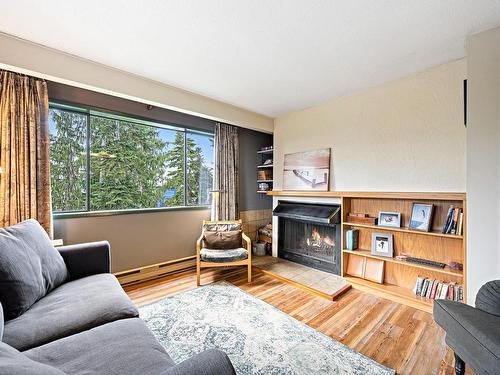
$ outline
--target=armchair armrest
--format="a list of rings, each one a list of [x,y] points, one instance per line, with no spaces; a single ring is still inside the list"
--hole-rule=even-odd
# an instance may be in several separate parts
[[[199,375],[236,375],[233,365],[225,353],[221,351],[213,349],[210,349],[196,355],[172,367],[161,373],[161,375],[190,375],[194,374]]]
[[[483,285],[479,290],[476,297],[476,301],[475,306],[481,310],[482,310],[498,317],[500,317],[500,280],[493,280],[495,281],[490,281]]]
[[[72,280],[101,273],[110,273],[110,244],[106,241],[100,241],[98,242],[84,243],[59,247],[57,248],[64,260],[69,273]]]

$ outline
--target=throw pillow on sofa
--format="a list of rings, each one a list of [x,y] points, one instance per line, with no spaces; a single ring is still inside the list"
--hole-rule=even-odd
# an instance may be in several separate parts
[[[5,320],[13,319],[20,315],[46,294],[66,281],[68,277],[68,273],[65,263],[58,251],[54,249],[46,232],[36,220],[31,219],[6,228],[0,228],[0,301],[3,307]]]

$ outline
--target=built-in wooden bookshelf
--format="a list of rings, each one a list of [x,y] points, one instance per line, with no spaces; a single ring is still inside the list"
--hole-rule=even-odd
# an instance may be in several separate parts
[[[432,311],[433,300],[415,295],[413,291],[417,276],[440,280],[445,283],[453,282],[463,285],[464,300],[466,300],[466,193],[424,192],[303,192],[273,191],[269,195],[280,196],[338,198],[342,206],[342,276],[356,288],[372,292],[383,297],[430,312]],[[381,284],[346,274],[349,257],[363,257],[379,259],[385,262],[384,278]],[[396,228],[349,222],[348,217],[349,212],[365,213],[372,217],[378,217],[380,211],[401,213],[401,228]],[[408,229],[413,203],[434,204],[434,213],[430,232],[425,232]],[[371,241],[372,233],[393,233],[394,258],[371,255]],[[463,210],[463,229],[461,235],[443,234],[442,230],[450,205]],[[444,263],[457,262],[463,264],[463,270],[456,270],[449,267],[441,268],[395,259],[396,255],[405,255]],[[354,228],[359,229],[358,250],[345,250],[345,231]]]

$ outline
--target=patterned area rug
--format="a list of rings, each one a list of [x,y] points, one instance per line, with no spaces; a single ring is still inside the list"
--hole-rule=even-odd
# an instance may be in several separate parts
[[[228,354],[238,374],[369,374],[379,375],[394,374],[394,371],[380,364],[300,322],[261,300],[228,283],[216,283],[172,296],[140,308],[140,315],[176,363],[184,360],[206,349],[217,348]]]

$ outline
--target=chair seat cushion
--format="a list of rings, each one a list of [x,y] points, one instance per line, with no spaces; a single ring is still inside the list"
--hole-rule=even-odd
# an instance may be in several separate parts
[[[5,323],[3,341],[21,351],[42,345],[48,342],[93,328],[106,323],[120,319],[138,316],[138,310],[123,290],[115,276],[111,274],[99,274],[72,281],[64,284],[41,299],[22,315]]]
[[[434,319],[446,332],[446,341],[451,348],[478,374],[492,374],[500,368],[500,318],[465,304],[447,300],[436,300],[434,303]]]
[[[139,317],[112,322],[75,335],[64,338],[24,352],[29,359],[57,368],[67,374],[78,375],[117,375],[126,374],[157,375],[175,365],[174,363],[143,321]]]
[[[212,249],[202,248],[200,251],[200,258],[202,261],[220,263],[228,262],[232,262],[247,259],[248,257],[248,252],[245,248],[240,248],[225,250]]]

